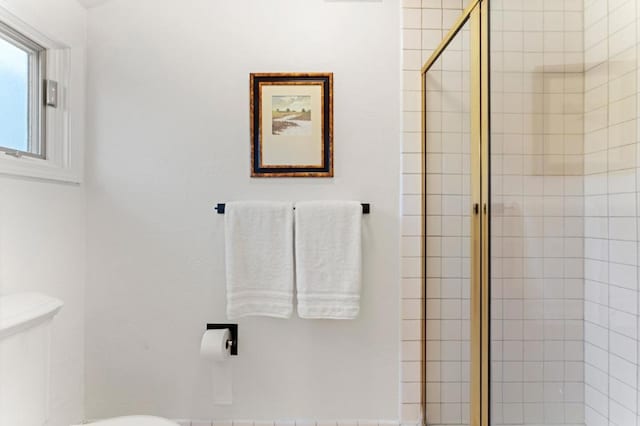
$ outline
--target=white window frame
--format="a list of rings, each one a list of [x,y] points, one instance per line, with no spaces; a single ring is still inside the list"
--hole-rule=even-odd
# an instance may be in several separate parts
[[[58,85],[58,100],[56,108],[45,106],[41,107],[46,110],[40,127],[43,156],[27,155],[28,154],[17,155],[13,152],[0,151],[0,174],[76,183],[80,183],[82,179],[82,150],[78,140],[73,144],[70,139],[69,112],[69,102],[71,63],[70,48],[54,40],[27,24],[0,5],[0,22],[37,45],[43,47],[41,64],[45,68],[41,70],[47,79],[56,81]],[[43,93],[44,83],[39,81],[40,105],[44,105]]]

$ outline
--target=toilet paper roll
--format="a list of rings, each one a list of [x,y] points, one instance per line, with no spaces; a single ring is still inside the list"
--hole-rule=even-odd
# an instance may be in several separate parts
[[[205,332],[202,338],[200,352],[202,357],[208,362],[211,372],[213,403],[227,405],[232,403],[232,368],[230,360],[228,360],[230,353],[230,348],[227,348],[227,341],[230,340],[230,333],[229,329],[212,329]]]
[[[229,356],[230,350],[227,346],[227,341],[230,340],[230,333],[229,329],[217,329],[213,330],[207,330],[202,337],[200,353],[203,358],[210,361],[225,361]]]

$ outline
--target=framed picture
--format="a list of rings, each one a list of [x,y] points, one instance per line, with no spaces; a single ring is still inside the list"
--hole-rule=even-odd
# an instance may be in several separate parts
[[[252,177],[333,177],[333,73],[251,73],[250,78],[250,90]]]

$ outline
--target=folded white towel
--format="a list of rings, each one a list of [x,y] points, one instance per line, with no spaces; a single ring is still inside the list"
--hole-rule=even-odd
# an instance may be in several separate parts
[[[280,318],[290,318],[293,307],[293,283],[294,279],[293,254],[293,204],[285,202],[230,202],[225,205],[225,240],[227,295],[227,317],[231,319],[247,316],[266,316]]]
[[[295,213],[296,280],[297,284],[298,315],[302,318],[351,319],[358,317],[361,283],[361,232],[362,208],[360,202],[340,201],[297,202]]]

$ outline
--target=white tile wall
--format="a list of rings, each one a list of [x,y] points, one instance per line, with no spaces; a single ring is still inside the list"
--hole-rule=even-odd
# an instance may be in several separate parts
[[[420,126],[419,116],[421,108],[420,101],[421,97],[419,78],[422,62],[421,47],[425,36],[422,29],[423,12],[420,0],[403,0],[403,9],[403,152],[402,156],[403,184],[402,261],[402,268],[403,330],[410,328],[415,329],[410,322],[422,319],[422,291],[420,279],[421,272],[420,263],[420,245],[419,240],[421,235],[420,206],[421,183],[420,176],[421,171],[420,154]],[[422,338],[419,328],[417,333],[402,333],[402,355],[401,418],[405,421],[417,421],[421,418],[420,405],[420,388],[416,391],[415,387],[420,387],[422,373],[421,366],[422,354],[420,344]]]
[[[421,95],[420,70],[424,62],[441,41],[443,34],[460,14],[464,6],[462,0],[403,0],[403,154],[403,171],[402,278],[403,315],[402,352],[402,402],[401,417],[403,422],[415,423],[421,420],[420,403],[422,399],[422,338],[421,321],[424,315],[422,307],[424,294],[422,289],[421,254],[422,219],[421,198],[422,189],[421,174],[422,170],[421,121]],[[440,286],[430,285],[428,291],[434,297],[427,310],[432,316],[440,312]],[[443,398],[461,405],[459,399],[464,392],[460,387],[448,386],[443,389]],[[461,209],[459,196],[444,199],[441,207],[447,212],[457,212]],[[461,187],[461,183],[451,179],[439,180],[437,175],[430,183],[441,188]],[[442,244],[446,251],[461,251],[460,242],[452,238],[443,243],[438,239],[438,248]],[[431,336],[440,335],[440,320],[428,321],[426,335]],[[438,401],[438,409],[428,410],[433,415],[442,411],[440,405],[445,406],[445,416],[458,414],[449,409],[453,404]],[[437,269],[456,272],[456,262],[443,262]],[[434,365],[430,363],[426,365],[428,377],[442,376],[439,366],[435,374]],[[429,394],[440,395],[441,388],[438,382],[428,384]],[[445,329],[460,333],[461,327],[450,320]],[[434,218],[429,228],[443,229],[443,222]],[[460,76],[447,80],[446,84],[461,84]],[[460,358],[461,348],[448,348],[442,350],[457,352],[455,358]],[[440,158],[438,167],[454,165],[452,161],[444,161]],[[452,366],[446,365],[441,367],[445,376],[450,373]],[[449,229],[456,224],[444,223],[444,228]],[[456,168],[461,169],[462,163],[456,160]],[[430,353],[435,349],[435,345],[429,348]],[[449,160],[454,152],[448,152]],[[442,117],[443,113],[438,113],[436,117]],[[438,392],[433,392],[437,384]]]
[[[638,425],[638,246],[637,221],[638,217],[637,168],[638,83],[637,22],[640,11],[635,0],[603,1],[585,0],[585,32],[584,36],[586,65],[585,76],[585,280],[585,424],[590,425],[611,424]]]

